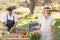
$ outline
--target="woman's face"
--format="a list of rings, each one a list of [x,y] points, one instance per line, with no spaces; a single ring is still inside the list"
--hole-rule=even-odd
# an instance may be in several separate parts
[[[12,11],[8,11],[9,14],[12,14]]]
[[[48,10],[44,10],[44,15],[46,16],[50,15],[50,11]]]

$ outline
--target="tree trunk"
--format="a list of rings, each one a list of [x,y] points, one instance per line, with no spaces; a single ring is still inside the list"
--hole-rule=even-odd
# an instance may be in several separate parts
[[[34,0],[30,0],[30,13],[33,14],[34,12],[36,1]]]

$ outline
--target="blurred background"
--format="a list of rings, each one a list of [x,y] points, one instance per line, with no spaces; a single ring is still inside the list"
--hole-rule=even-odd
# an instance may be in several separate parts
[[[6,11],[6,8],[10,6],[12,7],[14,13],[15,12],[17,14],[18,20],[18,25],[15,27],[20,28],[26,28],[24,29],[28,30],[28,25],[32,23],[38,23],[38,19],[39,19],[41,15],[42,17],[42,11],[43,9],[46,5],[50,7],[51,9],[51,15],[56,19],[55,32],[55,36],[54,34],[55,40],[60,40],[60,0],[0,0],[0,17],[2,17],[2,13],[3,15]],[[4,29],[3,28],[3,27],[1,23],[2,23],[2,20],[0,18],[0,28]]]

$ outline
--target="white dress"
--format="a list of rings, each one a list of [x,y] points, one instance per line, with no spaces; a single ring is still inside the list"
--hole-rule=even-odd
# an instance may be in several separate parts
[[[39,24],[41,24],[41,26],[40,31],[42,40],[52,40],[51,28],[55,23],[55,21],[53,17],[51,16],[50,15],[46,21],[45,16],[42,16],[39,20]]]

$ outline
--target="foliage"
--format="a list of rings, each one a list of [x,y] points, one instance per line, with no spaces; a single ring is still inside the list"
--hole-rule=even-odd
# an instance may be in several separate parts
[[[30,34],[30,40],[40,40],[40,34],[34,33],[35,34]]]
[[[4,35],[9,35],[11,33],[9,31],[5,30],[3,30]]]

